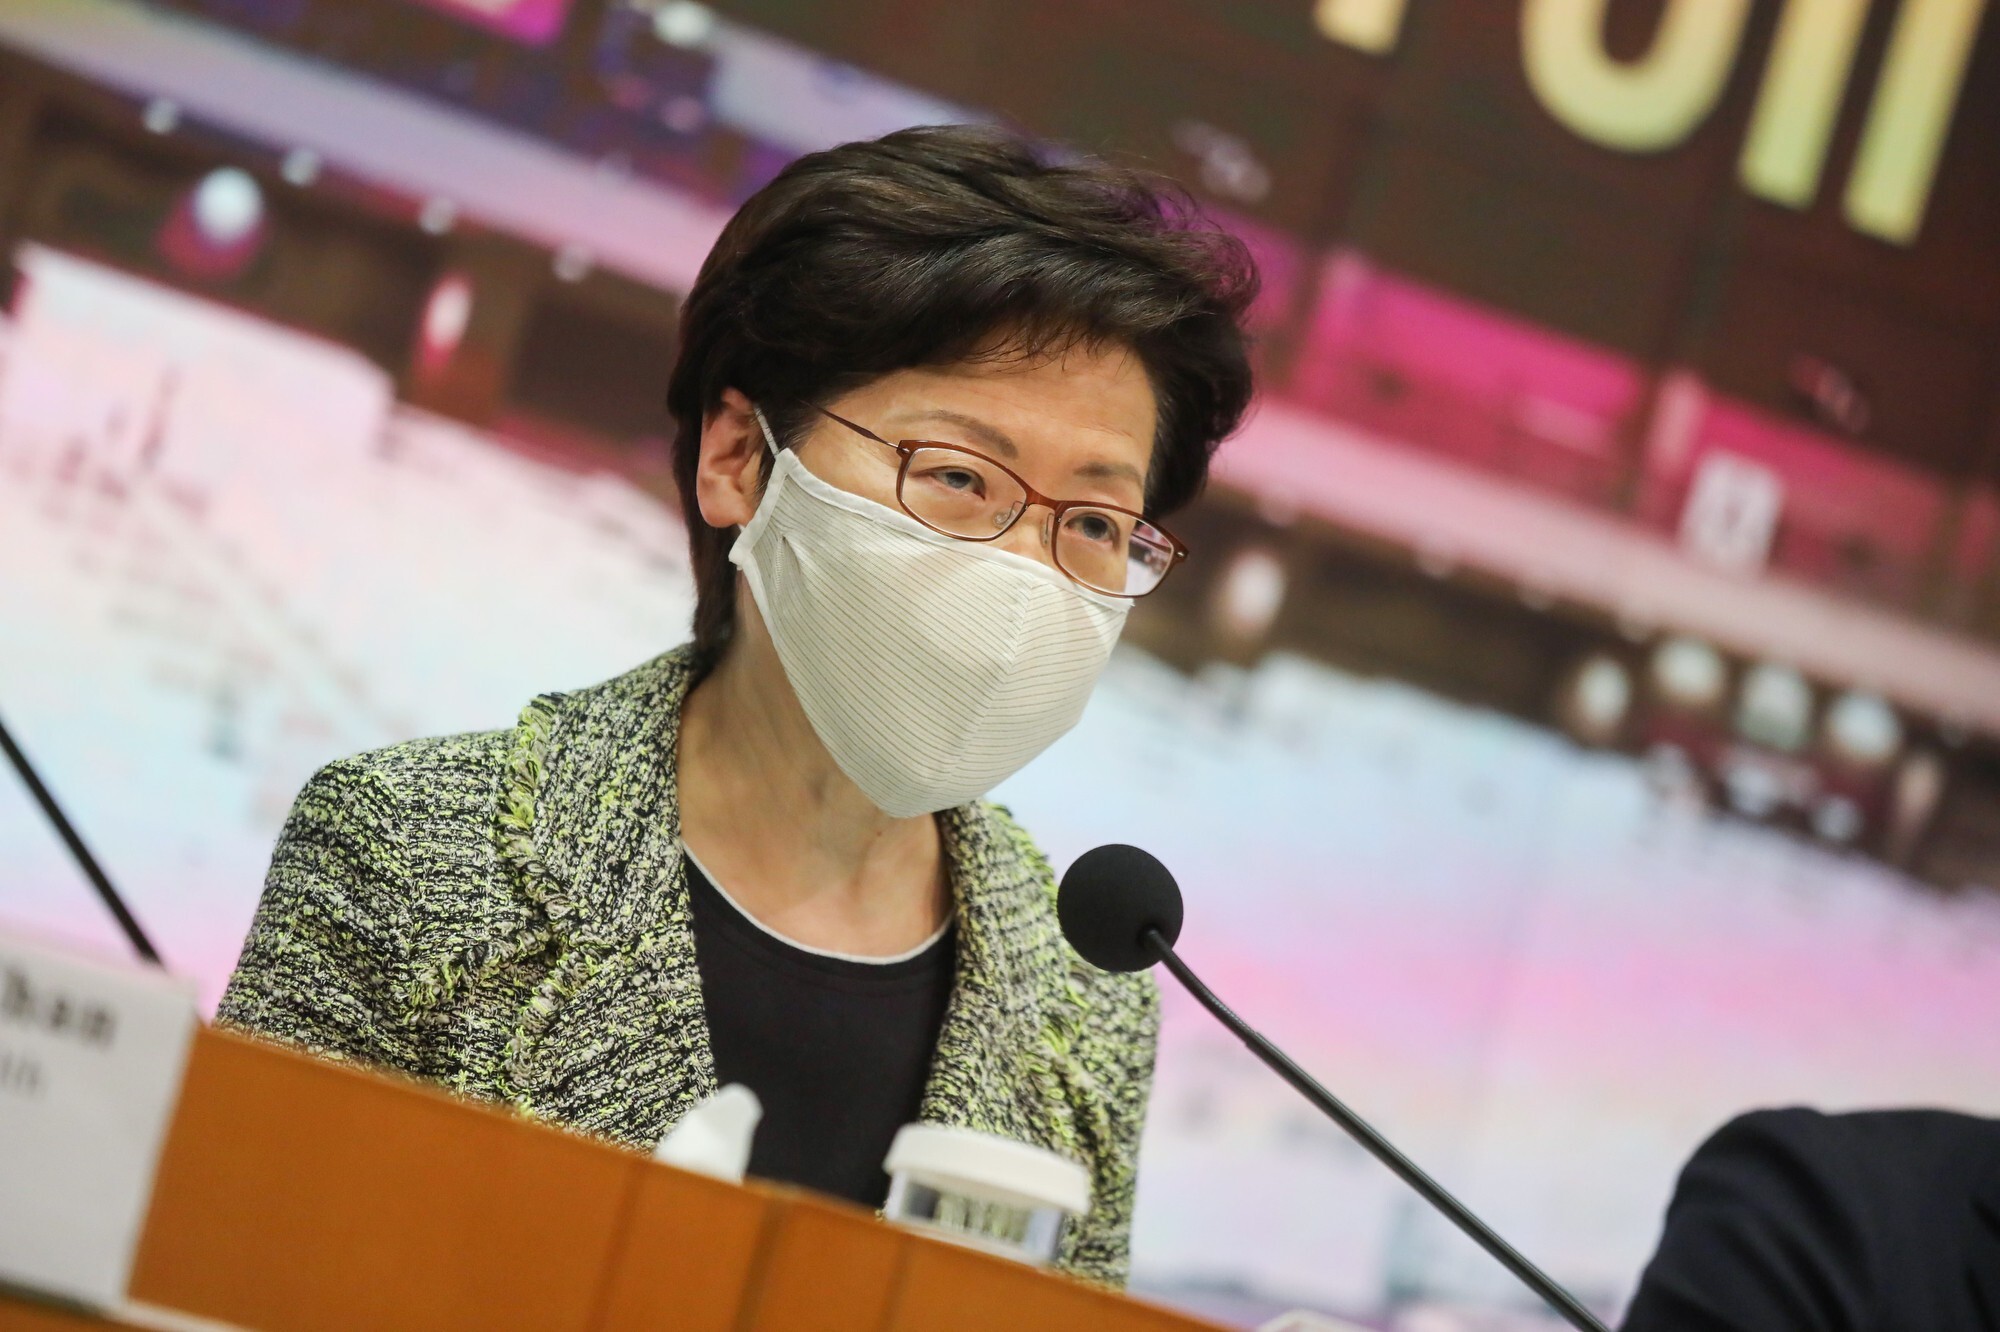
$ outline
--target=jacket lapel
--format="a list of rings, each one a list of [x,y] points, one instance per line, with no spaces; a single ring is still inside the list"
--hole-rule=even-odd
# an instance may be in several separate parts
[[[1053,995],[1044,993],[1049,976],[1062,974],[1060,937],[1050,896],[1048,865],[1003,816],[977,802],[946,812],[941,819],[958,917],[958,968],[919,1113],[923,1121],[958,1125],[1066,1151],[1073,1137],[1061,1115],[1062,1097],[1047,1095]]]
[[[506,1056],[506,1075],[518,1108],[648,1148],[691,1106],[715,1090],[713,1059],[703,1007],[679,838],[675,753],[681,705],[694,677],[684,650],[667,654],[625,676],[554,702],[539,752],[525,757],[510,792],[509,813],[526,835],[512,841],[525,889],[539,901],[552,926],[556,959],[527,1006]]]

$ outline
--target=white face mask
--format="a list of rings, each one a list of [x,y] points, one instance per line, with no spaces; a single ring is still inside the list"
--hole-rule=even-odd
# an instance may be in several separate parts
[[[842,771],[885,813],[902,818],[949,808],[987,793],[1075,725],[1123,627],[1130,601],[1094,593],[1041,562],[932,531],[903,512],[837,488],[810,473],[792,452],[779,449],[760,411],[756,416],[777,459],[759,507],[734,544],[730,559],[744,574],[795,693],[816,733]]]

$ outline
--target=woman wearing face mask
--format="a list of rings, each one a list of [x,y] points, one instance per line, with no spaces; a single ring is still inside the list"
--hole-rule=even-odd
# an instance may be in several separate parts
[[[1055,924],[1051,868],[1007,813],[979,799],[1074,724],[1136,598],[1154,590],[1186,552],[1158,522],[1199,490],[1213,447],[1236,426],[1251,392],[1241,321],[1256,282],[1243,248],[1144,179],[1095,165],[1054,166],[996,131],[933,127],[804,157],[745,205],[722,234],[687,300],[668,398],[698,594],[694,641],[601,686],[532,700],[511,730],[406,744],[329,765],[299,795],[219,1019],[332,1056],[385,1065],[644,1149],[722,1083],[745,1082],[765,1103],[750,1170],[879,1206],[890,1137],[913,1119],[961,1125],[1052,1149],[1087,1166],[1092,1209],[1065,1237],[1059,1265],[1103,1282],[1124,1280],[1137,1143],[1154,1061],[1158,1000],[1148,978],[1097,973],[1067,949]]]

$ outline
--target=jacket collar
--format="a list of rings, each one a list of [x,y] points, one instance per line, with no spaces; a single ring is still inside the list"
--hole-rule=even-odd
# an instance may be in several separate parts
[[[1052,982],[1059,986],[1067,968],[1054,908],[1052,875],[1046,862],[1005,812],[974,802],[940,816],[959,920],[958,966],[920,1114],[925,1121],[955,1124],[1053,1147],[1069,1147],[1069,1128],[1046,1120],[1050,1098],[1029,1093],[1048,1090],[1058,1034],[1050,1019],[1067,1009],[1050,990]]]
[[[717,1085],[697,970],[680,842],[675,754],[682,704],[698,676],[691,649],[683,647],[593,689],[538,698],[524,710],[507,767],[500,815],[502,847],[558,943],[557,960],[531,1000],[510,1048],[506,1090],[522,1108],[647,1145]],[[958,968],[923,1103],[923,1117],[1055,1144],[1068,1136],[1061,1125],[1043,1122],[1045,1098],[1020,1098],[1047,1053],[1046,986],[1066,970],[1048,865],[1004,812],[973,802],[942,813],[940,823],[958,917]]]
[[[531,844],[552,915],[565,916],[571,938],[611,947],[652,934],[686,902],[679,868],[679,824],[675,758],[682,704],[697,678],[690,650],[680,648],[604,684],[566,696],[543,696],[522,713],[523,733],[537,729],[542,711],[547,716],[538,772],[533,774]]]

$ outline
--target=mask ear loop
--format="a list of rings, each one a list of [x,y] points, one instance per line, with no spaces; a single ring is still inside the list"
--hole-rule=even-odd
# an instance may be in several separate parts
[[[774,457],[778,455],[780,451],[773,432],[760,406],[752,404],[752,411],[760,427],[769,451]]]
[[[782,457],[782,451],[775,438],[775,434],[760,406],[751,403],[752,412],[760,428],[768,450],[774,459]],[[735,529],[739,536],[747,529],[745,525]]]

